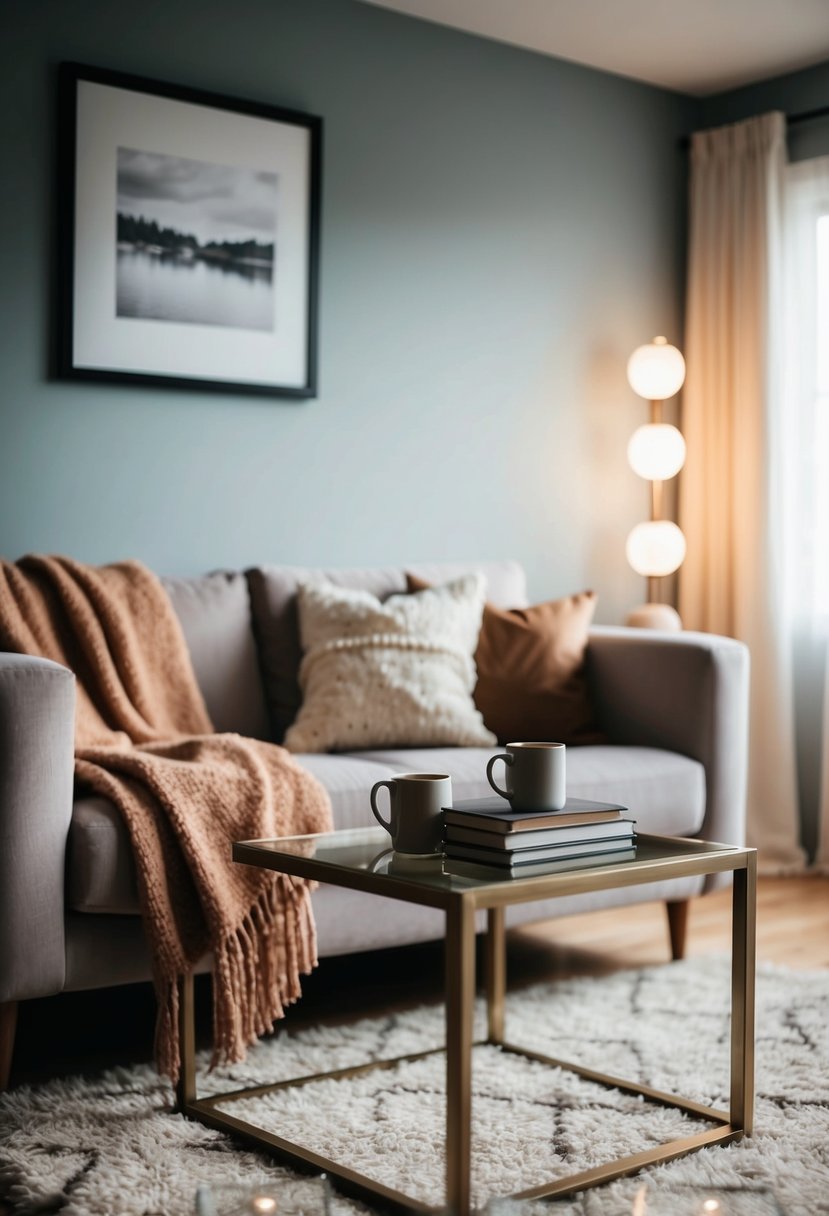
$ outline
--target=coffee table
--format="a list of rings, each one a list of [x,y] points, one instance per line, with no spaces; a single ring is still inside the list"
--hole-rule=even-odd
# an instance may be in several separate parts
[[[733,1141],[751,1132],[753,1115],[756,853],[751,849],[677,838],[638,835],[635,860],[524,878],[476,877],[453,871],[451,862],[413,863],[389,854],[388,837],[379,827],[323,834],[236,843],[232,855],[239,862],[445,911],[445,969],[446,1044],[446,1093],[446,1205],[438,1210],[310,1150],[218,1109],[220,1104],[328,1078],[343,1079],[434,1053],[425,1052],[203,1098],[197,1096],[194,1042],[192,979],[183,982],[181,997],[181,1070],[177,1096],[179,1108],[185,1115],[238,1136],[300,1168],[322,1171],[362,1198],[411,1210],[452,1212],[454,1216],[468,1216],[471,1204],[470,1181],[473,1032],[476,912],[487,911],[486,964],[487,1042],[553,1067],[566,1068],[587,1079],[702,1117],[714,1124],[713,1128],[523,1191],[512,1198],[530,1199],[574,1193],[704,1147]],[[510,1044],[505,1037],[505,909],[512,905],[671,879],[733,871],[730,1110],[724,1111]]]

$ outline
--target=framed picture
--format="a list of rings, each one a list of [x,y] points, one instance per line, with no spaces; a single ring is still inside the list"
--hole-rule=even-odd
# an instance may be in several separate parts
[[[321,119],[291,111],[66,62],[60,66],[60,277],[58,331],[58,372],[65,377],[302,397],[316,394],[317,294],[319,244]]]

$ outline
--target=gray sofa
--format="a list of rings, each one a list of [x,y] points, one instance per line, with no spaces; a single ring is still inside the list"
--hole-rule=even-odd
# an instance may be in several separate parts
[[[72,771],[74,678],[68,670],[46,660],[0,654],[0,1045],[0,1085],[8,1068],[17,1002],[50,994],[148,980],[151,970],[139,916],[135,879],[127,834],[114,809],[99,797],[74,800]],[[590,634],[588,672],[598,723],[608,743],[568,749],[568,794],[626,803],[642,831],[739,843],[743,842],[747,753],[748,654],[740,643],[712,635],[596,627]],[[198,680],[216,729],[279,740],[299,704],[296,587],[312,571],[285,567],[263,567],[246,571],[164,581],[184,631]],[[372,825],[367,793],[374,782],[397,771],[428,770],[450,773],[456,798],[484,795],[487,749],[421,748],[299,757],[330,791],[336,828]],[[379,915],[375,898],[324,886],[313,895],[321,957],[437,938],[443,930],[440,913],[389,901]],[[513,909],[510,923],[641,900],[664,900],[673,911],[674,953],[680,953],[683,901],[712,888],[719,880],[694,878]],[[429,582],[441,582],[474,568],[485,572],[488,598],[502,608],[527,605],[525,575],[516,562],[460,565],[414,565],[407,568]],[[366,588],[381,597],[406,588],[404,568],[318,571],[340,585]]]

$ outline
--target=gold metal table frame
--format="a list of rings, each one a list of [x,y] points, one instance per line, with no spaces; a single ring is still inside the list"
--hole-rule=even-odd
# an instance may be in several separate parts
[[[636,861],[521,879],[470,880],[454,876],[431,882],[375,872],[365,861],[372,851],[379,854],[387,838],[380,828],[233,845],[234,860],[445,910],[445,976],[446,1042],[443,1048],[201,1098],[197,1097],[192,976],[183,982],[181,996],[181,1069],[177,1092],[178,1109],[188,1117],[231,1134],[304,1171],[323,1171],[346,1192],[383,1207],[466,1216],[471,1212],[470,1170],[471,1158],[472,1048],[483,1043],[499,1045],[502,1049],[708,1120],[714,1127],[508,1196],[514,1200],[558,1197],[580,1191],[707,1146],[727,1143],[751,1133],[753,1116],[756,862],[755,850],[663,837],[639,835]],[[509,905],[600,890],[728,871],[733,871],[732,936],[730,1110],[724,1111],[510,1044],[505,1038],[505,910]],[[218,1109],[219,1105],[325,1079],[343,1079],[446,1052],[446,1204],[437,1209],[308,1149]],[[473,1043],[476,911],[487,911],[485,962],[487,1038]]]

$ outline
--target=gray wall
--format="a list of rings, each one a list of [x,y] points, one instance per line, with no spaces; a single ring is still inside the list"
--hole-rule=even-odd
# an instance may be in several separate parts
[[[12,559],[27,551],[63,552],[93,563],[135,555],[164,573],[257,562],[368,563],[514,555],[526,563],[535,597],[593,586],[600,594],[600,620],[617,621],[646,594],[623,557],[626,533],[648,510],[648,488],[628,470],[624,447],[648,409],[625,384],[625,362],[633,347],[660,332],[679,342],[684,252],[685,163],[677,139],[694,126],[699,105],[674,94],[345,0],[178,0],[130,5],[104,0],[4,0],[0,76],[4,185],[0,197],[0,554]],[[55,65],[66,58],[314,112],[325,119],[319,399],[303,403],[54,381],[48,375],[49,302],[53,271]]]

